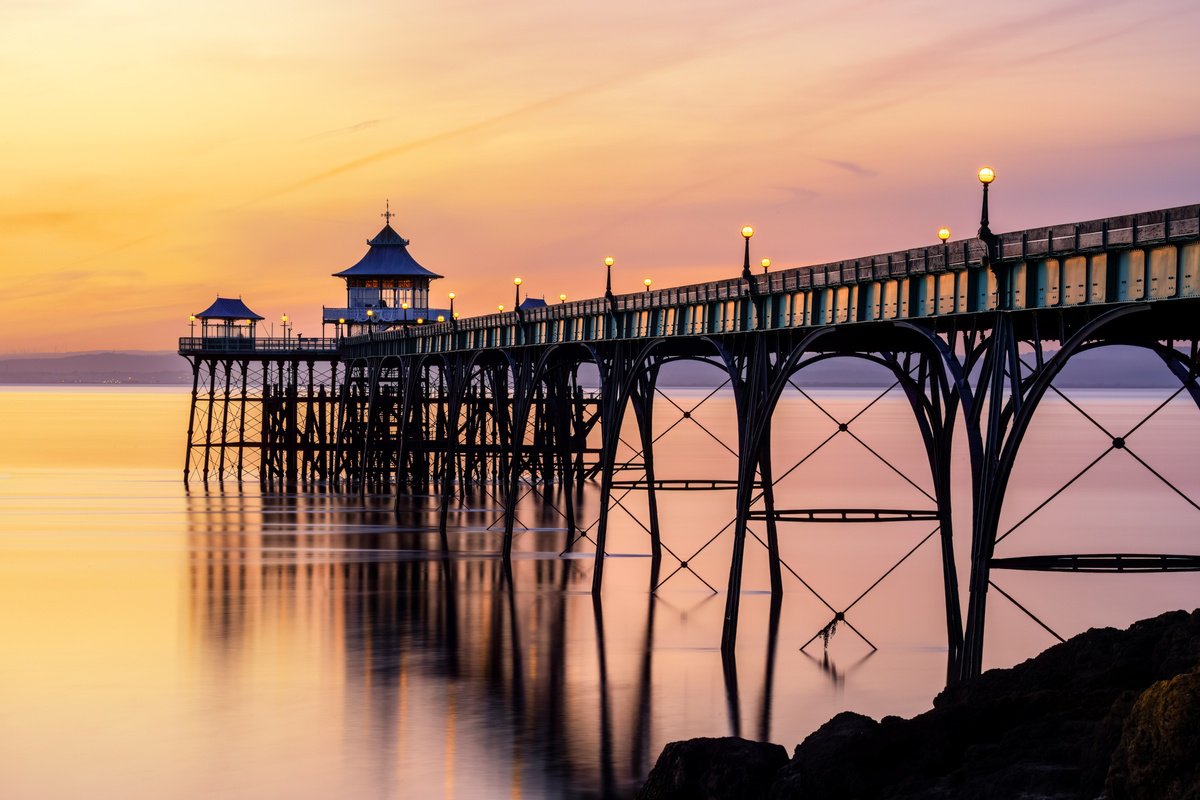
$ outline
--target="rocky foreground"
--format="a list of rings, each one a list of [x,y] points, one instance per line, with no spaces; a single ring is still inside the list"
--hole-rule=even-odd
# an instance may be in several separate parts
[[[1133,624],[1128,630],[1093,629],[1012,668],[989,671],[971,682],[948,688],[934,699],[934,709],[910,719],[887,717],[880,721],[847,711],[836,716],[797,746],[791,760],[782,746],[736,739],[697,739],[667,744],[638,796],[643,800],[726,798],[853,800],[936,798],[1050,798],[1200,800],[1200,612],[1172,612]]]

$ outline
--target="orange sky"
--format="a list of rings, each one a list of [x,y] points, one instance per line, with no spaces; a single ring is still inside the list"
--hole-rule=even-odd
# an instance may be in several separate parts
[[[520,273],[532,294],[594,296],[603,290],[603,255],[615,255],[614,288],[634,292],[648,275],[660,286],[734,275],[741,267],[740,225],[755,224],[754,257],[769,256],[782,267],[933,242],[939,224],[968,236],[977,225],[977,166],[995,165],[992,228],[1006,230],[1200,201],[1200,7],[1190,0],[1035,2],[627,2],[391,3],[248,0],[212,2],[13,0],[0,3],[0,89],[5,115],[0,130],[0,258],[7,288],[0,296],[0,353],[100,349],[167,349],[217,293],[239,295],[272,321],[287,311],[301,334],[317,335],[320,307],[345,301],[336,272],[361,258],[387,197],[417,260],[448,278],[434,284],[437,292],[456,291],[463,312],[482,313],[511,300],[511,277]]]

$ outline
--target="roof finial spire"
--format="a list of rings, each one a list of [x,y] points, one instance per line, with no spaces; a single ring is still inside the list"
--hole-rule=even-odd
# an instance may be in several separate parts
[[[385,212],[381,216],[385,218],[385,224],[390,225],[390,221],[391,217],[395,216],[390,210],[390,200],[385,200]]]

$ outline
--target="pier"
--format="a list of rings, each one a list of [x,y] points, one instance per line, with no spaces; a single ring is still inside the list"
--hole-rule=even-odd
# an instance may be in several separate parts
[[[602,591],[609,515],[621,492],[645,492],[649,514],[643,521],[652,560],[650,592],[695,558],[663,547],[656,497],[664,491],[724,491],[730,496],[732,553],[726,584],[722,649],[729,654],[736,644],[747,538],[762,542],[773,596],[781,596],[791,569],[779,555],[780,526],[818,521],[855,525],[929,519],[941,547],[949,681],[973,677],[982,669],[985,613],[994,570],[1125,572],[1200,571],[1200,555],[1172,553],[1069,553],[996,559],[1002,508],[1021,444],[1043,398],[1060,392],[1054,381],[1073,355],[1111,345],[1136,346],[1165,365],[1200,411],[1200,204],[994,235],[987,225],[986,184],[979,236],[924,247],[812,266],[751,271],[749,231],[742,274],[718,281],[546,305],[534,304],[471,319],[429,305],[428,280],[399,257],[408,243],[387,224],[364,259],[375,276],[362,282],[347,269],[348,306],[325,311],[335,336],[257,338],[253,311],[219,301],[201,315],[202,335],[180,339],[179,351],[193,366],[193,386],[184,477],[208,485],[254,479],[270,492],[306,485],[338,491],[436,495],[443,540],[452,504],[472,491],[489,491],[505,510],[499,551],[503,564],[511,562],[517,505],[527,488],[599,482],[599,519],[592,528],[578,524],[569,491],[560,493],[567,530],[564,551],[589,545],[594,553],[592,592]],[[781,397],[802,369],[833,358],[864,359],[890,372],[912,409],[933,489],[924,508],[874,508],[868,490],[855,508],[779,508],[774,494],[772,417]],[[652,424],[660,370],[677,360],[705,363],[720,371],[737,408],[736,479],[677,480],[656,475]],[[963,614],[955,557],[950,489],[955,435],[965,436],[972,495],[968,597]],[[638,435],[634,460],[617,460],[623,425],[631,410]],[[1129,433],[1095,424],[1116,450],[1129,450]],[[1200,506],[1152,468],[1150,453],[1134,457],[1197,510]],[[830,626],[852,625],[845,608],[830,607]],[[580,381],[585,364],[599,374],[598,387]],[[763,522],[763,538],[748,529],[751,520]]]

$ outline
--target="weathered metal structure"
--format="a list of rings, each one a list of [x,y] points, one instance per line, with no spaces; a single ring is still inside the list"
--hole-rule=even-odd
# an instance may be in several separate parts
[[[884,522],[899,519],[934,519],[941,548],[950,681],[981,671],[986,604],[993,569],[1112,572],[1200,570],[1200,555],[1157,553],[1081,553],[1002,559],[994,557],[1005,495],[1023,438],[1040,403],[1067,362],[1080,352],[1115,344],[1143,347],[1165,363],[1186,393],[1200,406],[1200,205],[995,235],[987,227],[986,205],[979,238],[754,276],[746,264],[741,278],[492,314],[285,348],[259,339],[252,352],[226,353],[195,339],[182,339],[179,351],[193,361],[196,377],[188,470],[206,477],[232,476],[226,458],[232,443],[261,452],[260,479],[268,486],[320,480],[346,491],[386,491],[439,495],[443,536],[451,503],[478,485],[495,485],[505,512],[501,557],[511,558],[517,504],[524,485],[600,480],[592,586],[601,592],[609,511],[615,489],[646,492],[653,591],[665,557],[688,567],[688,562],[662,547],[656,497],[664,491],[729,489],[734,501],[723,647],[729,653],[736,642],[748,522],[764,521],[772,594],[781,594],[786,566],[779,557],[778,525],[792,521]],[[771,419],[782,393],[800,370],[826,359],[863,358],[890,371],[911,405],[933,486],[928,509],[778,509],[773,492]],[[708,363],[722,370],[735,398],[738,420],[736,481],[662,481],[655,473],[652,427],[656,381],[662,366],[681,359]],[[950,486],[953,436],[965,436],[971,477],[970,573],[964,621],[955,562]],[[229,436],[226,409],[261,401],[261,433]],[[632,409],[641,451],[635,463],[617,463],[618,442],[628,410]],[[568,492],[564,494],[570,548],[580,538]],[[579,381],[582,366],[599,371],[599,390],[589,392]],[[250,401],[249,364],[262,379],[260,401]],[[1127,448],[1128,433],[1104,431],[1115,449]],[[846,622],[845,611],[829,606],[833,624]],[[313,377],[316,364],[329,370],[329,384]]]

